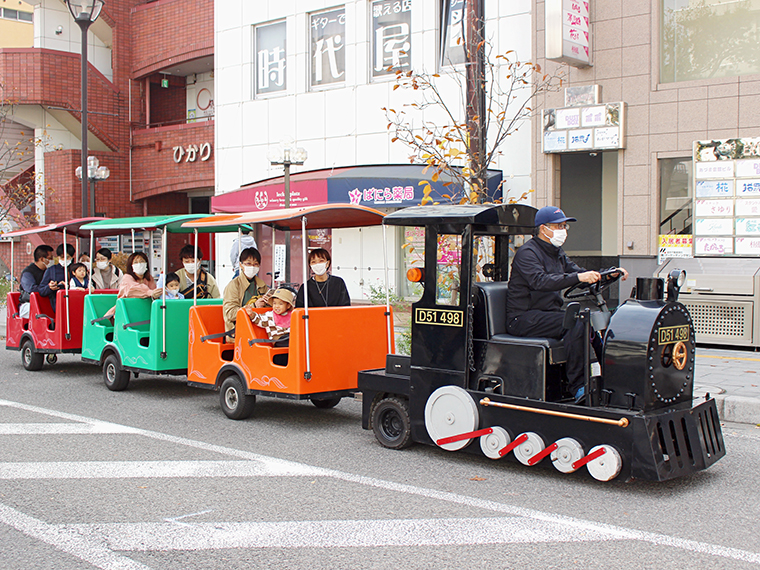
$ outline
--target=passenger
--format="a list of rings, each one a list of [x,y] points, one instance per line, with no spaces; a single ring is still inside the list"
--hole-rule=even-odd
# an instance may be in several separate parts
[[[43,276],[40,294],[49,297],[54,312],[56,307],[56,294],[58,290],[66,288],[66,268],[71,264],[76,252],[74,246],[67,244],[64,251],[64,245],[60,244],[55,251],[59,259],[59,263],[53,265],[46,270]]]
[[[226,330],[234,330],[238,310],[244,306],[251,304],[256,307],[268,307],[271,293],[265,282],[257,275],[260,268],[261,256],[256,248],[247,248],[240,253],[240,265],[243,271],[225,287],[223,299],[223,310]]]
[[[241,239],[235,238],[232,245],[230,253],[230,258],[234,273],[233,278],[236,278],[239,274],[239,257],[242,250],[249,248],[257,248],[256,242],[253,236],[253,231],[251,230],[244,229],[241,234]]]
[[[185,299],[184,295],[180,291],[180,280],[179,276],[175,273],[172,272],[167,274],[165,281],[166,295],[166,299]]]
[[[309,252],[308,261],[314,276],[307,281],[308,293],[308,307],[350,306],[351,302],[345,283],[340,277],[329,275],[328,271],[331,265],[331,257],[328,251],[320,248]],[[296,307],[304,307],[303,284],[298,291],[296,301]]]
[[[19,317],[24,318],[29,318],[29,303],[31,293],[41,293],[41,285],[44,274],[47,268],[51,267],[54,263],[53,255],[54,251],[52,247],[47,245],[41,245],[34,249],[34,261],[22,271],[20,278],[20,294]],[[51,282],[48,286],[54,286],[55,284]]]
[[[268,311],[264,313],[256,313],[249,304],[245,309],[252,322],[265,329],[269,339],[276,340],[289,333],[290,319],[295,300],[295,296],[294,292],[286,288],[279,287],[272,295],[271,298],[272,311]]]
[[[90,273],[92,269],[91,266],[91,261],[89,255],[86,253],[84,253],[79,256],[78,262],[84,265],[87,269],[88,273]]]
[[[145,253],[141,252],[133,252],[126,261],[127,272],[122,278],[117,296],[117,298],[151,298],[156,299],[161,297],[163,290],[156,287],[156,282],[148,271],[148,259]],[[115,312],[115,306],[114,306],[103,316],[112,316]]]
[[[119,289],[123,274],[121,270],[111,263],[112,257],[112,253],[108,248],[103,248],[98,250],[95,256],[95,268],[92,272],[91,276],[94,287],[98,289]]]
[[[588,271],[572,262],[561,247],[567,236],[568,222],[576,222],[575,218],[567,217],[562,210],[554,206],[547,206],[536,212],[535,225],[538,229],[538,234],[518,249],[513,259],[508,287],[507,306],[507,332],[513,336],[554,338],[563,340],[566,357],[566,372],[571,393],[575,396],[576,404],[585,400],[585,392],[583,336],[584,324],[578,319],[574,327],[567,330],[563,328],[564,314],[561,290],[581,282],[592,284],[600,280],[600,272]],[[624,281],[629,273],[620,267]]]
[[[217,283],[214,277],[201,268],[201,264],[203,253],[201,248],[197,248],[198,258],[195,258],[195,246],[187,244],[180,250],[180,259],[184,267],[176,272],[179,279],[179,290],[187,300],[194,298],[193,291],[193,282],[196,271],[198,272],[197,283],[197,299],[204,299],[212,298],[219,299],[221,296]]]
[[[69,266],[69,275],[70,279],[69,284],[69,289],[80,290],[85,290],[89,289],[89,280],[86,266],[82,263],[75,263]]]

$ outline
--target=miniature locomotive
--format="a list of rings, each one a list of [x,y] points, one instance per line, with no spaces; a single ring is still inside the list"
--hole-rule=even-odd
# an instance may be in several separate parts
[[[362,424],[386,447],[400,449],[414,442],[438,446],[447,451],[465,450],[495,459],[510,458],[529,466],[550,464],[565,474],[584,468],[597,480],[632,479],[666,480],[705,469],[726,454],[715,401],[707,395],[701,402],[693,402],[695,351],[694,327],[687,309],[676,300],[685,274],[674,271],[666,284],[660,279],[638,279],[635,295],[610,314],[601,293],[621,275],[613,269],[603,273],[603,281],[579,293],[596,305],[581,311],[578,303],[569,304],[565,322],[579,317],[601,334],[600,365],[588,364],[586,378],[588,405],[577,405],[565,390],[562,378],[565,355],[561,339],[515,337],[506,333],[506,306],[510,251],[515,236],[532,235],[536,209],[521,205],[414,206],[385,216],[384,224],[425,227],[424,267],[413,270],[423,286],[422,297],[412,306],[412,356],[388,355],[385,369],[360,371],[358,385],[363,394]],[[488,257],[480,281],[476,281],[477,258]],[[587,342],[587,355],[594,354]]]

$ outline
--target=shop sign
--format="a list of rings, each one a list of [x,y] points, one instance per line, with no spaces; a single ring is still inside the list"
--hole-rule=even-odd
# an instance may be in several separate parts
[[[195,162],[199,160],[204,162],[210,159],[212,149],[211,144],[212,143],[204,142],[200,146],[192,144],[185,147],[181,146],[177,146],[173,147],[173,158],[175,163],[183,162],[183,157],[185,162]]]
[[[345,80],[345,54],[346,20],[345,9],[341,8],[319,13],[311,13],[310,18],[311,40],[310,44],[311,76],[311,86],[318,86],[334,84]]]
[[[409,205],[407,203],[417,204],[421,198],[415,201],[415,188],[412,186],[397,186],[392,188],[356,188],[348,193],[348,197],[351,204],[356,205],[389,206],[394,206]],[[421,194],[422,190],[417,191]]]
[[[587,67],[590,62],[590,49],[589,0],[548,0],[544,1],[545,19],[546,58],[578,67]]]
[[[412,0],[377,0],[372,2],[372,51],[373,55],[372,70],[372,77],[378,77],[388,75],[395,75],[397,70],[411,70],[411,18]]]
[[[733,238],[719,237],[695,237],[694,239],[695,251],[695,255],[714,256],[728,255],[733,254]]]
[[[693,257],[693,235],[659,235],[658,264],[661,264],[663,259],[672,258],[689,258]]]
[[[286,25],[285,21],[255,27],[255,94],[265,94],[286,91]]]
[[[447,0],[443,3],[441,43],[439,51],[441,59],[440,63],[441,67],[461,64],[465,62],[465,40],[463,32],[463,23],[465,4],[465,0]]]
[[[604,104],[548,109],[542,111],[543,137],[542,152],[547,153],[555,153],[573,151],[624,149],[625,102],[616,102]]]

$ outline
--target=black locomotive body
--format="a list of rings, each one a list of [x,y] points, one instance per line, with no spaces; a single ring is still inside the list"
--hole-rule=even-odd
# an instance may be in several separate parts
[[[598,293],[596,309],[578,314],[600,330],[599,367],[590,364],[587,375],[588,405],[576,405],[567,392],[563,379],[565,350],[560,339],[514,337],[506,333],[506,308],[510,237],[532,235],[535,209],[521,205],[411,207],[386,216],[386,225],[425,226],[423,295],[412,307],[412,357],[388,355],[387,368],[360,372],[359,388],[363,393],[363,428],[373,429],[378,440],[388,448],[402,448],[413,442],[483,454],[494,459],[508,458],[529,465],[552,465],[564,473],[586,468],[596,479],[631,478],[665,480],[705,469],[725,454],[720,424],[714,400],[707,398],[693,404],[695,347],[693,323],[686,308],[677,301],[678,287],[675,276],[668,286],[668,298],[653,293],[664,284],[643,280],[637,297],[626,301],[610,316]],[[486,281],[476,281],[476,260],[487,249]]]

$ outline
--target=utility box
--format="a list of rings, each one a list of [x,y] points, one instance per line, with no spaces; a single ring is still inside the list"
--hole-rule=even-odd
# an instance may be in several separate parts
[[[684,269],[687,274],[686,282],[682,289],[678,300],[687,307],[693,319],[697,343],[760,347],[760,259],[734,258],[704,258],[670,259],[657,269],[655,276],[665,278],[675,269]]]

